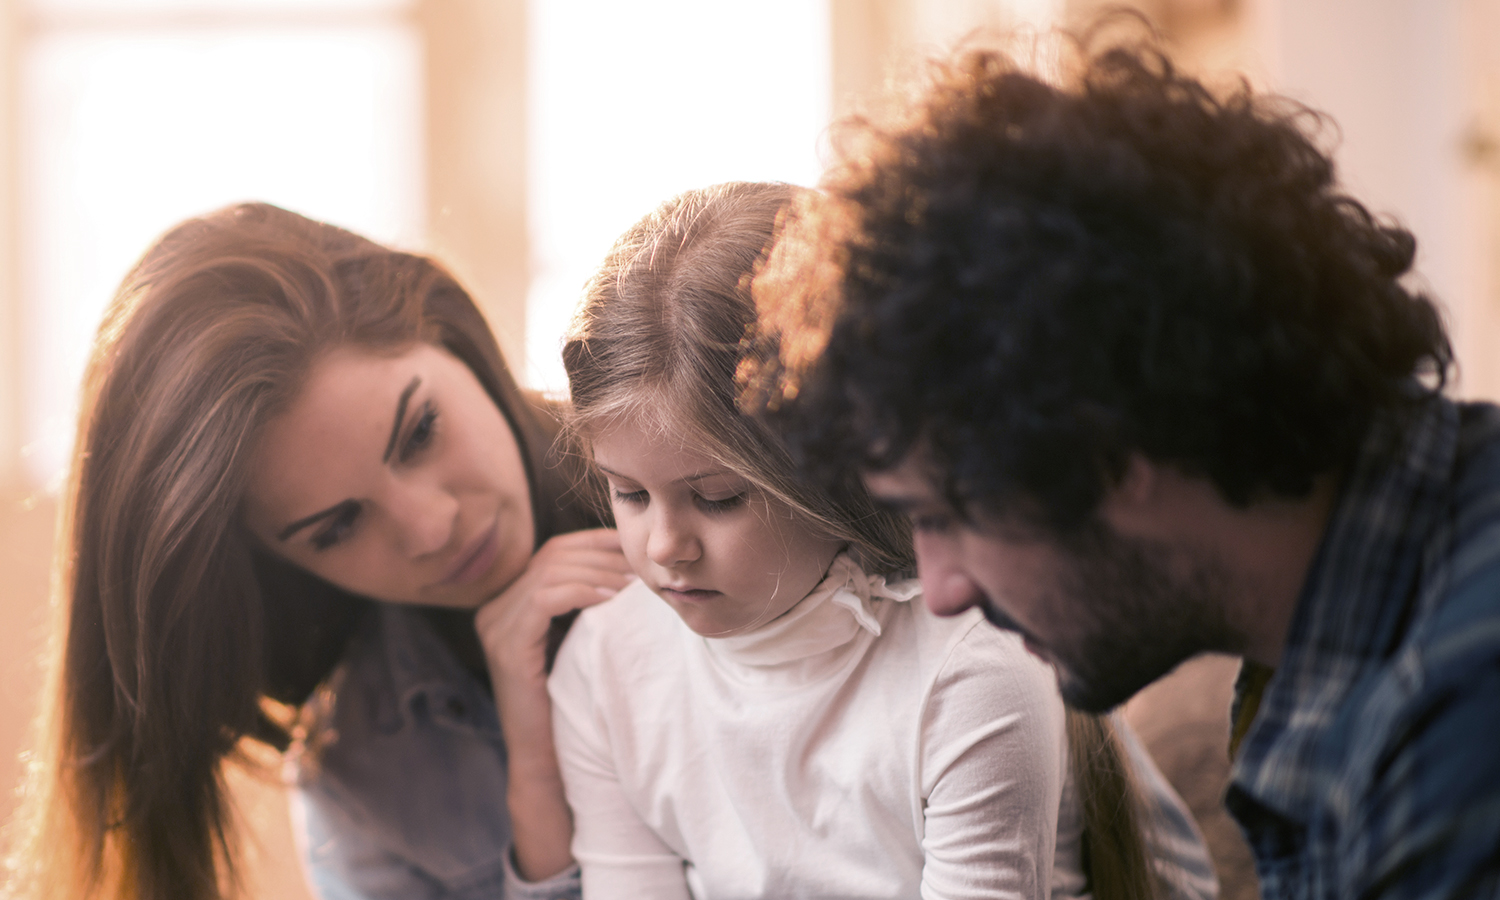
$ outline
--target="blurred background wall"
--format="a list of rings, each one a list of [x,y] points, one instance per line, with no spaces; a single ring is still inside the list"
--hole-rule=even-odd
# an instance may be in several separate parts
[[[670,193],[720,180],[772,178],[814,184],[825,125],[879,85],[888,73],[980,26],[1045,28],[1090,14],[1097,0],[629,0],[0,0],[0,617],[0,818],[6,818],[40,678],[38,662],[45,640],[56,493],[70,447],[76,387],[92,332],[115,283],[154,236],[179,219],[239,199],[265,199],[446,260],[482,302],[512,363],[534,387],[563,389],[555,354],[577,290],[614,235]],[[1329,112],[1338,125],[1341,174],[1359,198],[1410,226],[1420,239],[1419,277],[1445,305],[1461,365],[1458,394],[1500,398],[1500,45],[1500,0],[1135,0],[1160,29],[1181,64],[1221,85],[1241,76]],[[1231,824],[1214,818],[1222,724],[1233,660],[1201,660],[1131,705],[1130,715],[1213,831],[1233,896],[1252,896]],[[304,897],[276,785],[244,780],[241,799],[254,834],[257,894],[267,897]]]

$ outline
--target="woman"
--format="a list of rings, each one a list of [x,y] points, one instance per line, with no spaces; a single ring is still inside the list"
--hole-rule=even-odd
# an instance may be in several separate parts
[[[629,572],[613,532],[594,528],[572,474],[548,454],[554,429],[547,408],[521,397],[474,302],[437,264],[267,205],[251,203],[185,222],[164,236],[127,277],[104,321],[89,369],[64,527],[59,638],[12,880],[15,895],[42,897],[218,898],[234,892],[234,839],[222,764],[243,756],[249,738],[295,754],[312,880],[329,897],[577,896],[577,877],[566,849],[572,832],[552,746],[545,678],[551,617],[612,595]]]

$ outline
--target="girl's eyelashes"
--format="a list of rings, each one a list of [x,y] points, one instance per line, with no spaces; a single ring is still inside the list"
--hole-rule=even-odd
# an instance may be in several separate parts
[[[741,506],[746,500],[748,495],[745,491],[720,498],[711,498],[695,494],[695,502],[704,512],[722,512],[731,510]]]
[[[432,442],[436,432],[438,413],[434,405],[429,400],[422,407],[402,445],[399,455],[400,461],[407,462]]]
[[[316,550],[325,550],[336,545],[345,539],[356,525],[361,511],[360,503],[349,501],[340,506],[329,518],[324,526],[312,536],[311,543]]]
[[[643,490],[626,491],[616,487],[611,487],[611,496],[614,501],[632,505],[645,503],[647,499],[647,492]]]
[[[692,502],[700,510],[707,513],[716,513],[729,511],[743,505],[747,499],[749,492],[741,492],[722,497],[711,498],[695,492],[692,496]],[[649,492],[643,489],[627,490],[613,485],[610,490],[612,501],[629,505],[644,505],[650,501]]]

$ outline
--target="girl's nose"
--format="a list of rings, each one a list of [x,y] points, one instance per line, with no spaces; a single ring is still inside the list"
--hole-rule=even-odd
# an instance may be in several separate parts
[[[657,565],[668,568],[695,561],[701,556],[702,549],[695,533],[676,516],[669,513],[657,512],[653,517],[647,540],[647,556]]]

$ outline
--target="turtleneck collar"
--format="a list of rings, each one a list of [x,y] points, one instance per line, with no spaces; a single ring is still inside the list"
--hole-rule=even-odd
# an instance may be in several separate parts
[[[733,637],[704,639],[711,653],[721,661],[760,669],[799,664],[853,643],[860,635],[878,636],[882,629],[876,601],[906,602],[920,594],[920,584],[914,579],[887,584],[884,576],[868,576],[845,552],[835,558],[822,582],[806,597],[784,614],[751,632]]]

